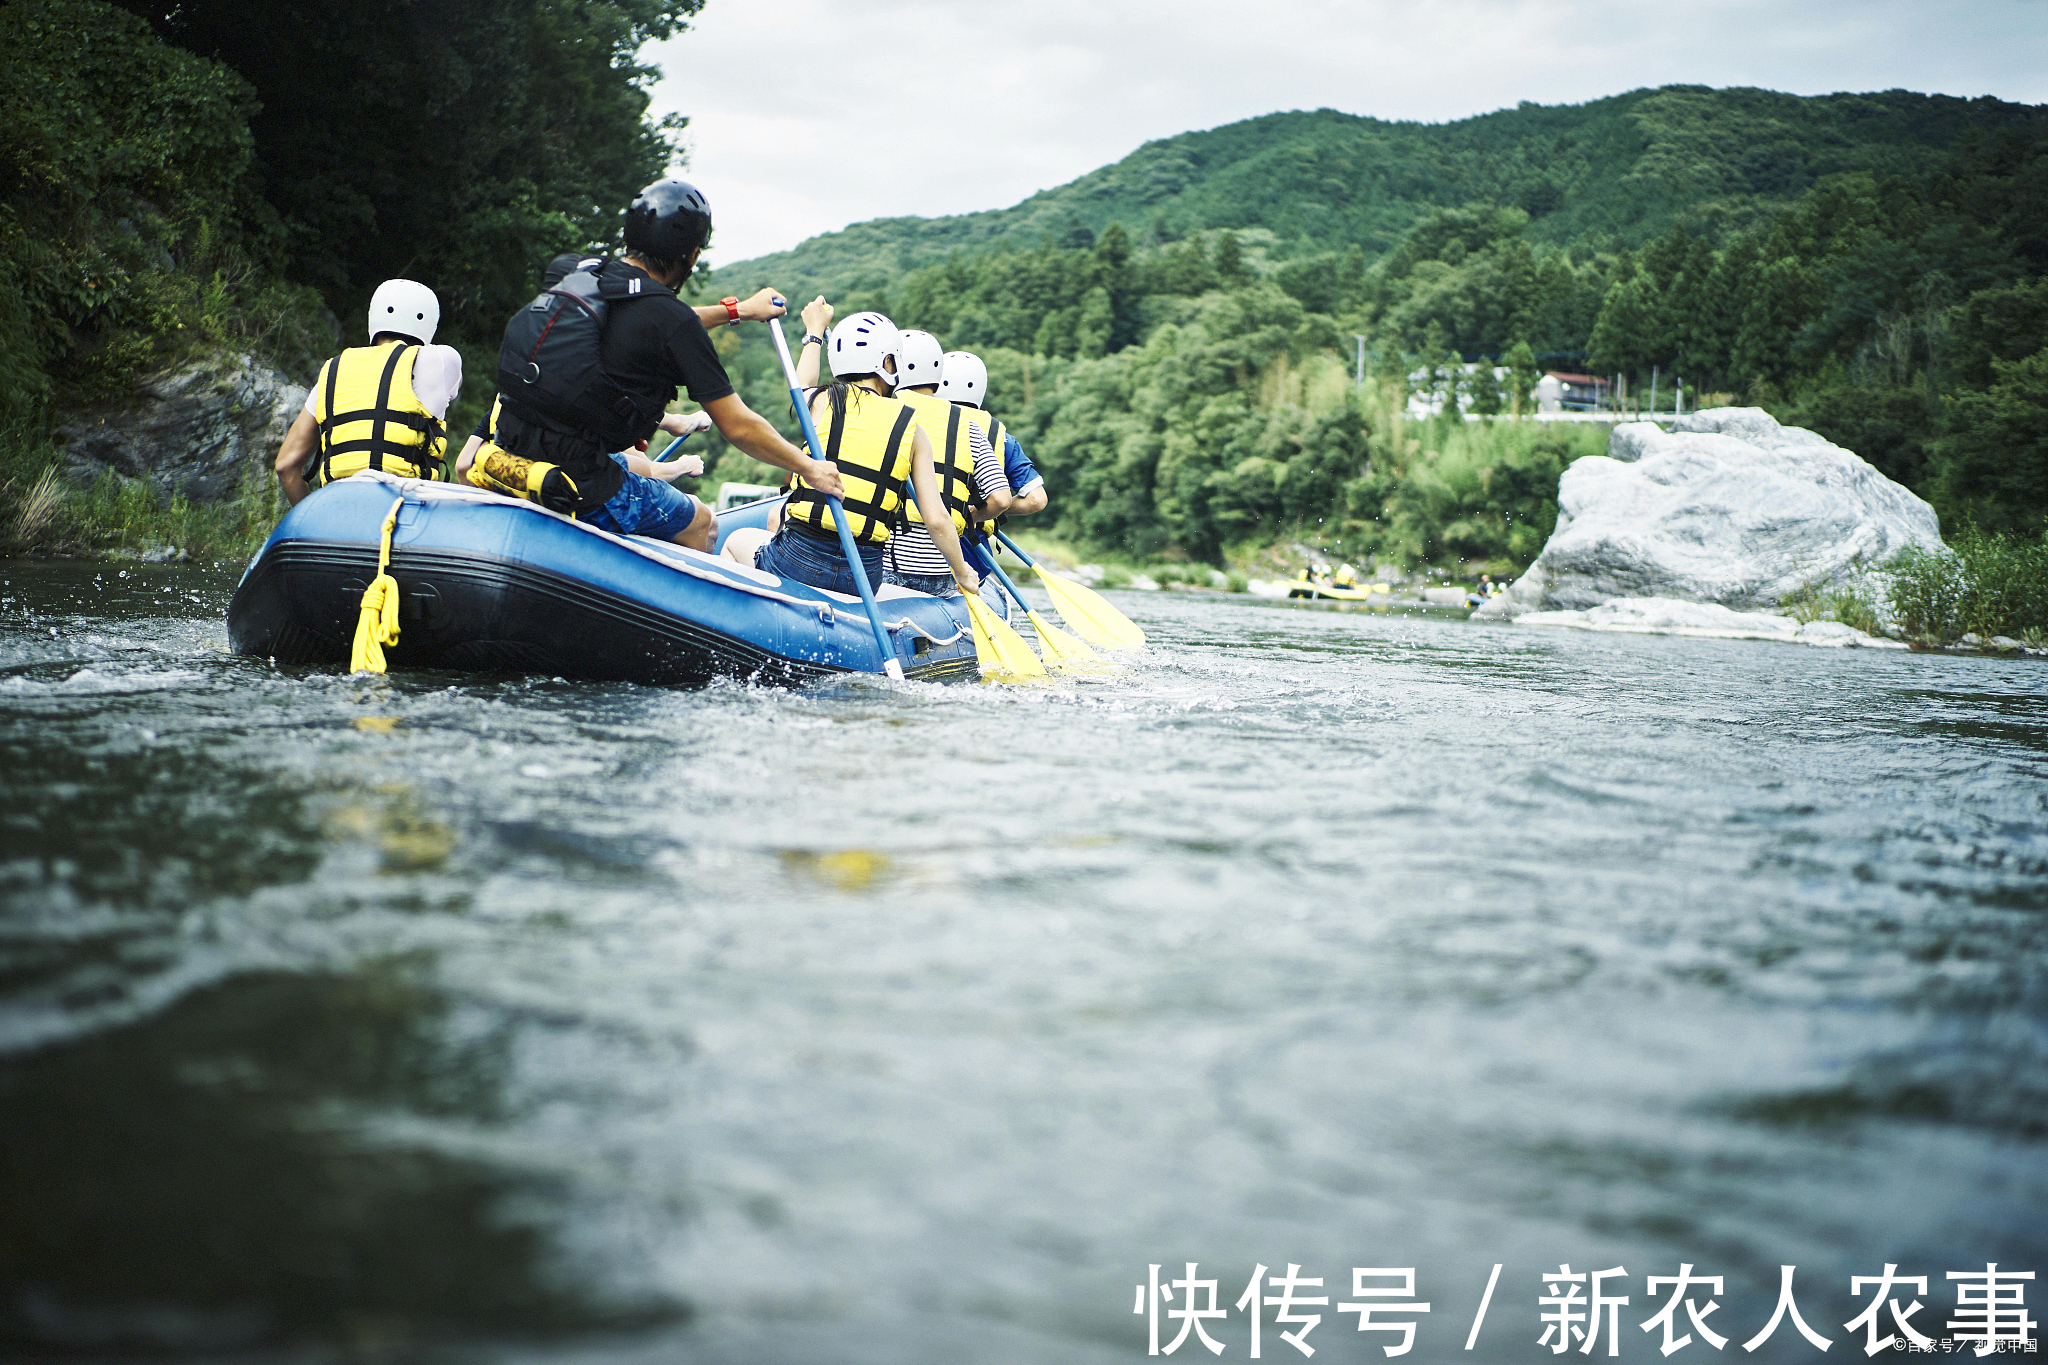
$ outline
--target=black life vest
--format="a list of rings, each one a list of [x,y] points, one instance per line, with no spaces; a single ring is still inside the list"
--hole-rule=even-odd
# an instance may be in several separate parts
[[[956,532],[964,532],[967,526],[967,510],[974,501],[973,456],[966,420],[962,407],[932,395],[905,393],[899,399],[912,408],[934,451],[934,465],[941,497],[953,521]],[[908,523],[922,525],[922,514],[913,500],[905,509]]]
[[[616,262],[590,258],[515,314],[506,327],[498,361],[497,383],[501,398],[523,420],[561,435],[588,439],[599,452],[623,449],[639,441],[661,417],[667,403],[661,399],[637,397],[625,391],[603,368],[601,346],[608,309],[625,300],[674,295],[673,291]]]

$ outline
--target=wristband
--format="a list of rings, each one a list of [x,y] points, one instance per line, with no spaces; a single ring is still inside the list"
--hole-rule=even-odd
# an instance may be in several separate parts
[[[814,344],[821,345],[825,344],[826,338],[820,335],[812,333],[806,333],[801,340],[800,345],[810,345]]]
[[[740,314],[738,306],[739,300],[732,295],[718,300],[726,310],[728,317],[728,321],[735,323],[740,320]]]

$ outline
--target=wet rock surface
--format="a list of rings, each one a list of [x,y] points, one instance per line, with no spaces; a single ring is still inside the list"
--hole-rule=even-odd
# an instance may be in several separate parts
[[[52,433],[65,458],[67,477],[76,485],[89,484],[106,471],[146,481],[163,495],[181,494],[194,503],[215,503],[234,496],[246,472],[267,469],[307,394],[307,388],[247,355],[214,356],[141,379],[128,401],[67,415]]]
[[[1853,647],[1907,649],[1903,642],[1873,636],[1845,624],[1819,620],[1802,623],[1788,616],[1766,612],[1742,612],[1718,605],[1661,598],[1622,598],[1591,609],[1525,612],[1516,618],[1516,624],[1642,634],[1666,634],[1728,639],[1764,639],[1834,648]]]

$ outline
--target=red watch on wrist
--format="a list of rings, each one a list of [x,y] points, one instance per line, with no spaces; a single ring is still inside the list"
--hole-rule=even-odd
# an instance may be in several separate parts
[[[728,317],[728,321],[735,323],[740,320],[739,301],[737,297],[729,296],[718,301],[725,307]]]

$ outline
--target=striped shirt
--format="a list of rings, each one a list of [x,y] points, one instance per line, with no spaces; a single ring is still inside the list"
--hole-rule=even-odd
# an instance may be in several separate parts
[[[893,534],[887,545],[888,563],[900,572],[923,575],[950,575],[952,568],[922,523],[906,523]],[[993,493],[1010,491],[1002,460],[992,448],[985,433],[974,423],[965,421],[973,460],[974,485],[984,500]]]

